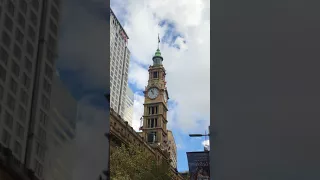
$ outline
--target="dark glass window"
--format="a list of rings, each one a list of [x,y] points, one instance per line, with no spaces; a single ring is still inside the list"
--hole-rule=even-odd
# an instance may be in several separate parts
[[[0,47],[0,61],[4,62],[2,63],[6,65],[7,65],[8,60],[9,56],[8,52],[2,47]]]
[[[20,48],[16,43],[14,46],[14,56],[19,60],[20,60],[22,56],[22,52]]]
[[[8,33],[4,31],[2,33],[2,38],[1,36],[2,41],[5,45],[6,47],[10,49],[11,41],[11,39]]]
[[[13,28],[13,23],[12,19],[8,16],[6,15],[5,17],[4,24],[7,29],[11,32]]]
[[[20,13],[19,12],[18,19],[18,23],[21,27],[23,30],[25,27],[25,23],[26,25],[25,20],[24,16]]]
[[[6,72],[5,68],[1,65],[0,66],[0,78],[4,83],[6,80]]]
[[[12,61],[12,65],[11,69],[13,70],[11,70],[13,74],[17,77],[19,77],[20,73],[20,68],[18,64],[14,61]]]
[[[156,71],[154,72],[153,73],[153,78],[158,78],[158,72]]]
[[[27,11],[27,4],[25,0],[19,0],[19,7],[21,11],[22,11],[25,15]]]
[[[15,32],[16,41],[17,41],[21,44],[23,44],[24,36],[24,35],[17,27],[16,29],[16,34]]]
[[[32,11],[30,11],[29,17],[31,22],[32,22],[34,26],[37,26],[37,23],[38,19],[36,14]]]

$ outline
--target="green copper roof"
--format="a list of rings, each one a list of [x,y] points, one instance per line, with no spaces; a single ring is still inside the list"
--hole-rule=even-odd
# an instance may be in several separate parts
[[[161,54],[160,50],[158,48],[157,50],[154,57],[162,57]]]

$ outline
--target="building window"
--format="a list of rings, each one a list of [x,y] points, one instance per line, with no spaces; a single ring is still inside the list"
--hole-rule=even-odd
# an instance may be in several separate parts
[[[48,45],[51,49],[51,50],[55,52],[56,44],[56,42],[54,38],[49,34],[48,37]]]
[[[46,95],[42,95],[42,106],[47,110],[51,109],[50,108],[50,102],[48,98],[46,97],[44,96]]]
[[[50,95],[51,91],[51,85],[44,77],[43,85],[43,89]]]
[[[16,27],[15,38],[16,36],[16,41],[20,43],[21,44],[23,44],[24,34],[17,28]]]
[[[150,132],[149,134],[148,132],[148,136],[147,139],[149,143],[153,143],[157,141],[157,136],[156,132]]]
[[[30,87],[31,81],[29,77],[28,77],[26,73],[23,73],[22,79],[22,83],[26,88],[27,89],[31,88]]]
[[[31,3],[33,8],[38,12],[39,8],[39,1],[37,0],[32,0],[32,2]]]
[[[22,53],[22,52],[20,48],[16,43],[14,46],[14,55],[19,61],[21,59]]]
[[[59,20],[59,14],[57,9],[53,6],[51,6],[51,14],[54,19],[58,22]]]
[[[156,71],[154,72],[153,73],[153,77],[154,79],[158,78],[158,72]]]
[[[27,4],[25,0],[19,0],[19,7],[21,11],[22,11],[25,15],[27,11]]]
[[[39,126],[38,129],[38,136],[41,141],[45,141],[46,139],[46,133],[44,129]]]
[[[40,122],[43,126],[47,126],[46,125],[48,118],[48,117],[44,111],[40,110],[40,118],[39,116],[40,120]]]
[[[19,104],[18,111],[18,116],[19,120],[23,123],[25,123],[26,119],[26,110],[20,105]]]
[[[36,153],[38,157],[42,160],[44,160],[45,154],[45,149],[41,146],[39,142],[37,142],[36,145]]]
[[[147,124],[148,128],[154,128],[158,126],[158,122],[157,118],[151,118],[147,119]]]
[[[5,67],[4,69],[2,65],[0,65],[0,78],[4,83],[6,80],[6,72]]]
[[[60,4],[60,0],[54,0],[55,3],[59,8]]]
[[[9,132],[7,130],[3,129],[2,137],[1,140],[2,138],[2,142],[6,147],[10,147],[11,136]]]
[[[57,35],[58,31],[58,27],[57,26],[51,18],[50,21],[50,28],[52,32],[56,35]]]
[[[7,111],[5,111],[4,117],[5,125],[10,129],[14,128],[13,127],[13,116]]]
[[[11,41],[11,39],[9,35],[8,36],[8,32],[7,34],[4,30],[2,33],[2,38],[1,38],[3,43],[4,43],[6,47],[10,49]]]
[[[0,100],[2,100],[4,95],[4,89],[0,84]],[[1,114],[1,110],[0,112]]]
[[[15,94],[16,94],[18,89],[18,85],[16,81],[12,78],[11,77],[10,84],[10,90]]]
[[[36,34],[34,30],[31,26],[28,26],[28,35],[30,39],[34,42],[35,42],[36,36]]]
[[[17,77],[19,77],[20,73],[20,68],[16,62],[12,61],[12,67],[11,65],[12,73]]]
[[[7,65],[8,59],[9,59],[9,55],[7,51],[2,47],[0,47],[0,59],[3,63],[3,64]]]
[[[13,28],[13,23],[12,19],[8,16],[6,14],[4,24],[7,29],[11,32]]]
[[[28,97],[29,99],[27,92],[22,89],[21,88],[20,95],[20,100],[26,107],[28,104]]]
[[[31,22],[32,22],[34,26],[37,26],[37,19],[38,21],[37,16],[33,11],[30,11],[29,18]]]
[[[25,27],[25,23],[26,25],[25,20],[24,16],[20,13],[19,12],[18,19],[18,23],[23,30]]]
[[[149,116],[150,115],[158,114],[158,106],[152,106],[148,107]]]
[[[22,141],[24,138],[24,128],[20,123],[16,123],[16,136],[20,138]]]
[[[34,54],[34,49],[32,45],[28,40],[27,42],[27,52],[32,58]]]
[[[10,110],[11,109],[13,112],[15,108],[15,104],[16,102],[12,95],[8,94],[7,97],[7,104]]]
[[[8,1],[7,3],[7,7],[9,14],[13,17],[14,17],[15,9],[15,7],[12,1]]]
[[[22,148],[19,142],[17,141],[15,141],[14,147],[14,151],[13,151],[16,156],[20,159],[21,157]]]
[[[27,71],[27,72],[31,73],[32,71],[32,64],[30,60],[26,57],[25,56],[25,60],[24,64],[25,68]]]
[[[47,58],[47,59],[53,66],[54,58],[54,54],[48,47],[47,50],[47,54],[46,52]]]
[[[34,170],[35,168],[35,174],[39,176],[40,177],[42,177],[43,170],[43,166],[36,160],[35,161],[35,165]]]
[[[45,66],[45,74],[48,78],[52,80],[53,72],[52,68],[47,64]]]

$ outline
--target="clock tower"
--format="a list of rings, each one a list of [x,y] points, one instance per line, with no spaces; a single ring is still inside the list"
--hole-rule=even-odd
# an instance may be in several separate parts
[[[167,103],[168,99],[168,94],[166,86],[166,82],[165,80],[166,74],[165,69],[162,64],[163,58],[158,47],[152,59],[153,61],[153,65],[149,67],[149,77],[148,84],[145,89],[144,93],[145,99],[144,103],[143,126],[141,127],[142,135],[149,144],[155,146],[159,146],[162,148],[167,148],[167,138],[168,134],[167,125],[167,117],[168,107]]]

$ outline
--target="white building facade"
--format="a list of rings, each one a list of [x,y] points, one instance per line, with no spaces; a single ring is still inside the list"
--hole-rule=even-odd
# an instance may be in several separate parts
[[[128,85],[126,93],[125,106],[124,116],[124,120],[127,121],[130,126],[132,126],[133,115],[134,109],[134,94],[132,90],[131,90],[129,86]]]
[[[126,96],[128,81],[128,74],[130,58],[130,52],[127,46],[128,39],[129,39],[126,33],[122,27],[120,23],[111,9],[110,10],[110,61],[111,59],[110,68],[110,107],[115,111],[122,117],[124,117],[126,106]]]

